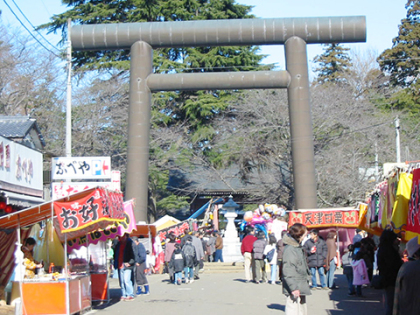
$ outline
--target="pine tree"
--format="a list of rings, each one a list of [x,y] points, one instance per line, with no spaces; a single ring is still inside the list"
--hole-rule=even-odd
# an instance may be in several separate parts
[[[178,165],[195,151],[208,152],[212,151],[212,140],[217,131],[213,127],[213,120],[224,111],[231,100],[235,98],[239,91],[202,91],[162,92],[153,95],[150,161],[151,167],[149,185],[149,196],[158,196],[157,200],[164,198],[170,201],[162,205],[149,200],[149,214],[156,216],[160,210],[173,202],[184,203],[166,192],[161,180],[159,186],[155,184],[158,172],[166,173],[168,166],[158,162],[173,158]],[[50,32],[62,31],[63,43],[66,36],[67,19],[71,18],[73,24],[82,24],[152,22],[200,20],[235,19],[252,18],[250,6],[238,4],[233,0],[127,0],[123,1],[113,0],[61,0],[70,7],[68,11],[53,17],[51,22],[40,26]],[[154,73],[168,73],[181,72],[185,73],[260,70],[269,70],[272,65],[261,67],[260,62],[266,56],[257,54],[259,49],[257,46],[232,46],[228,47],[194,47],[154,49]],[[107,51],[74,51],[73,56],[73,65],[76,71],[119,69],[123,72],[129,70],[129,51]],[[154,131],[170,129],[183,130],[182,138],[191,152],[184,150],[178,150],[177,142],[162,142]],[[209,154],[207,159],[214,160],[213,156]]]
[[[382,70],[386,73],[390,74],[390,84],[394,86],[407,87],[413,86],[417,84],[419,78],[420,58],[420,0],[408,0],[406,5],[407,13],[406,18],[402,20],[399,29],[398,36],[393,39],[393,44],[392,48],[386,50],[379,56],[378,61]]]
[[[339,83],[342,84],[346,82],[346,77],[349,73],[349,69],[351,66],[351,60],[348,54],[349,48],[345,48],[339,44],[332,43],[334,44],[326,44],[324,49],[324,53],[315,57],[314,62],[320,64],[315,70],[318,75],[316,81],[320,84],[331,83],[335,84]]]

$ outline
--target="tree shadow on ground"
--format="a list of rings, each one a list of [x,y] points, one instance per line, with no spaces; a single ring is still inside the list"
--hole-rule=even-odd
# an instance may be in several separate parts
[[[377,290],[370,287],[362,287],[362,297],[348,296],[348,284],[345,275],[337,274],[335,276],[335,281],[338,285],[339,289],[330,291],[330,300],[335,301],[336,308],[334,309],[327,310],[328,314],[333,315],[353,314],[364,315],[377,315],[385,313],[385,309],[383,305],[382,296],[382,290]]]

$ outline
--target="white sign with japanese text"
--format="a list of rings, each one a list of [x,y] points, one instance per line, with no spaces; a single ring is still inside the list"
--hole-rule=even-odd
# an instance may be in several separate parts
[[[111,164],[110,157],[58,157],[52,159],[52,180],[82,179],[111,179]]]
[[[20,193],[25,193],[29,195],[38,196],[42,197],[43,188],[42,155],[39,151],[32,149],[3,137],[0,136],[0,188],[7,187],[8,190]]]

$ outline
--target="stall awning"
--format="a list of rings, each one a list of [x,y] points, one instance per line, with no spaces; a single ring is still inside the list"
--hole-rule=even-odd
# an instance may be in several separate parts
[[[92,188],[69,196],[37,205],[30,208],[19,211],[0,217],[0,229],[11,229],[19,227],[17,226],[23,227],[30,226],[41,221],[55,216],[53,204],[58,201],[59,202],[63,202],[74,201],[84,197],[90,194],[91,192],[97,188]]]
[[[45,200],[41,198],[37,197],[20,194],[4,191],[2,191],[7,199],[7,204],[13,204],[18,206],[27,208],[36,206],[40,204],[45,203]]]

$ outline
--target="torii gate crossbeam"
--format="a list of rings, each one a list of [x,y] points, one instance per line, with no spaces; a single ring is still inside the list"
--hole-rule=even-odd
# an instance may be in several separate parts
[[[312,122],[310,109],[309,86],[306,44],[366,42],[366,17],[336,17],[218,20],[174,22],[158,22],[115,24],[79,25],[72,27],[71,34],[72,45],[75,50],[99,50],[130,49],[130,91],[127,170],[126,199],[136,198],[135,216],[137,220],[147,222],[149,140],[151,97],[151,91],[172,90],[279,88],[288,88],[288,94],[295,197],[295,209],[311,209],[316,208],[317,193],[315,175]],[[269,72],[190,74],[152,74],[153,48],[168,47],[254,45],[278,45],[285,44],[286,71]]]

